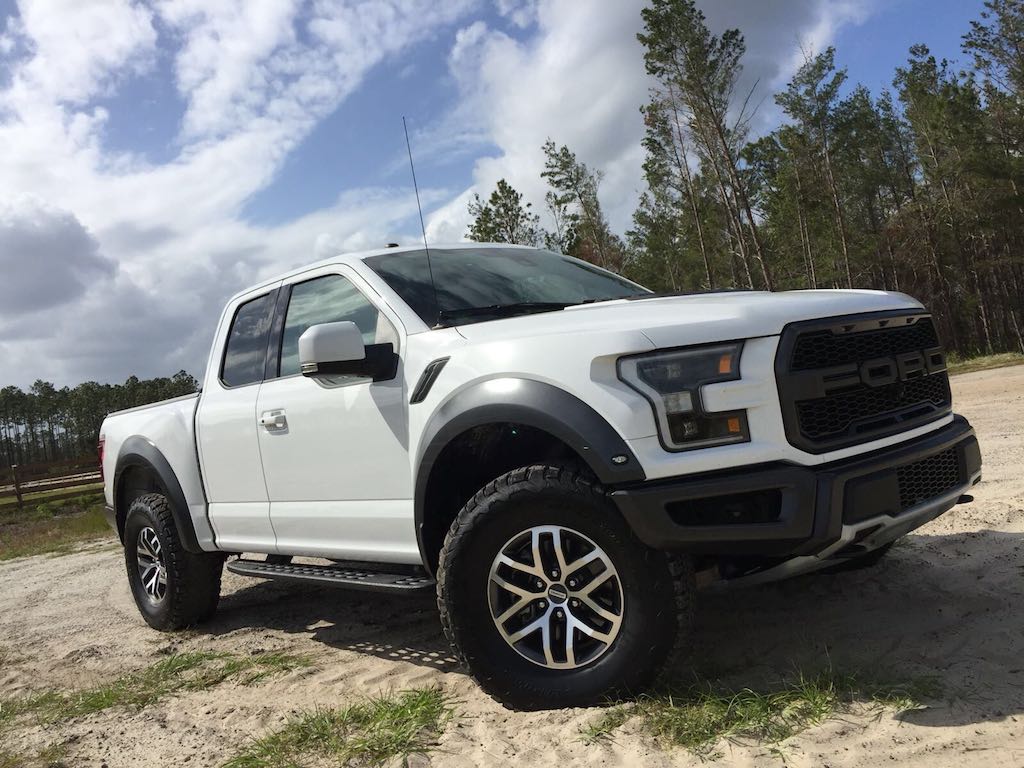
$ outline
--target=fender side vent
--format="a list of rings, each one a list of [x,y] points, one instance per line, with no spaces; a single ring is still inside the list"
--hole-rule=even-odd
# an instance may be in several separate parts
[[[410,400],[410,404],[416,404],[425,400],[438,376],[450,358],[445,357],[434,360],[426,366],[413,392]]]

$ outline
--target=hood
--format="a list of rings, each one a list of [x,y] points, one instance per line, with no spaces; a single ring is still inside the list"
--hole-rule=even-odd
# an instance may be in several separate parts
[[[886,310],[919,310],[923,308],[919,302],[904,294],[869,290],[808,290],[804,291],[765,292],[739,291],[604,302],[570,307],[565,310],[476,323],[459,326],[458,332],[474,343],[553,334],[589,334],[635,330],[643,332],[658,348],[773,335],[778,335],[787,324],[795,321]]]

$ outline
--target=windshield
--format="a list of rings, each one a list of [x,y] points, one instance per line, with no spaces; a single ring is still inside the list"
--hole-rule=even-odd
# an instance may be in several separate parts
[[[440,308],[436,306],[425,253],[420,251],[378,255],[365,259],[365,263],[386,282],[419,316],[428,326],[466,324],[531,312],[556,310],[571,305],[649,294],[647,290],[621,277],[581,261],[545,250],[492,248],[447,250],[431,248],[430,257]]]

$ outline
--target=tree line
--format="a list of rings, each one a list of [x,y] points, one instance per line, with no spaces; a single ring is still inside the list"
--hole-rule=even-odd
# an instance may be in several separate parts
[[[107,413],[195,392],[199,388],[196,379],[182,370],[173,376],[141,380],[132,375],[122,384],[101,384],[89,381],[70,388],[66,386],[58,389],[52,383],[38,380],[26,391],[14,386],[0,388],[0,461],[5,466],[76,458],[96,453],[99,429]]]
[[[770,134],[752,139],[750,126],[760,94],[737,91],[745,53],[744,35],[736,28],[714,35],[693,0],[652,0],[642,12],[645,67],[654,84],[643,107],[645,187],[624,240],[611,232],[599,202],[600,171],[587,167],[567,146],[545,143],[546,210],[553,226],[545,230],[531,204],[503,179],[486,202],[478,196],[468,206],[473,219],[467,237],[548,246],[622,273],[658,291],[721,289],[876,288],[910,293],[932,309],[947,347],[965,355],[1024,349],[1024,204],[1019,195],[1024,176],[1024,0],[991,0],[963,36],[963,49],[972,66],[960,71],[919,44],[910,48],[907,62],[895,70],[892,87],[875,96],[864,85],[848,86],[846,70],[836,66],[834,49],[805,53],[803,64],[774,100],[785,120]]]

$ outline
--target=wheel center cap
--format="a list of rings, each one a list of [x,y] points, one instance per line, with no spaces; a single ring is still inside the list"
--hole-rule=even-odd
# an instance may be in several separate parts
[[[552,603],[559,604],[564,603],[568,597],[568,590],[561,584],[552,584],[548,590],[548,596]]]

